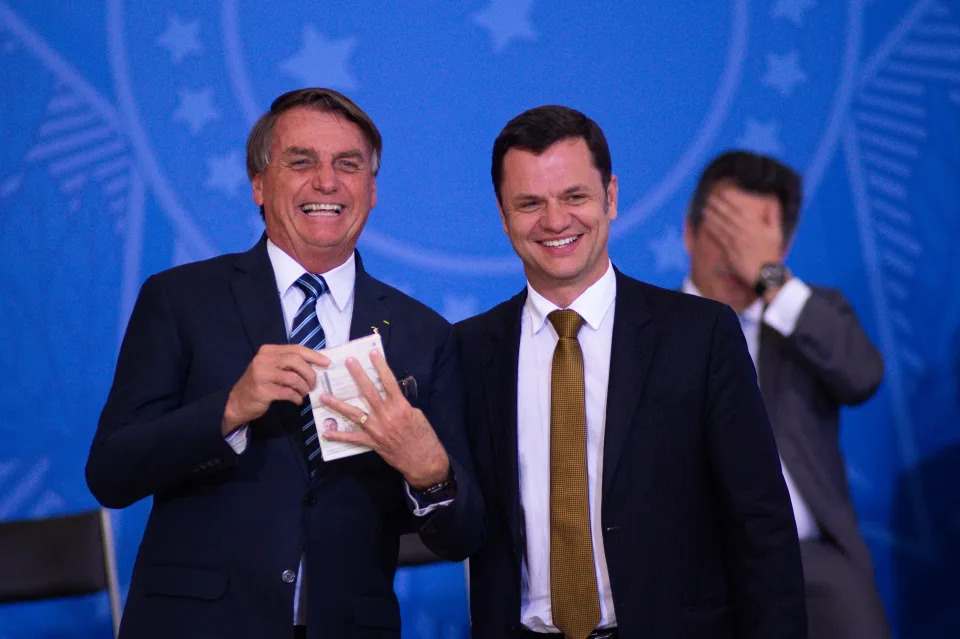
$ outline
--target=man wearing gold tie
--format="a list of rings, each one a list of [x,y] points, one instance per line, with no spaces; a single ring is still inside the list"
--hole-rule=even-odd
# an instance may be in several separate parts
[[[492,176],[503,227],[524,266],[528,286],[512,299],[456,326],[467,380],[469,437],[488,508],[488,540],[470,562],[473,637],[670,638],[800,639],[806,636],[802,568],[791,507],[753,367],[735,315],[724,305],[648,285],[621,274],[607,255],[610,224],[617,216],[618,185],[602,130],[581,112],[548,105],[527,111],[510,121],[493,144]]]

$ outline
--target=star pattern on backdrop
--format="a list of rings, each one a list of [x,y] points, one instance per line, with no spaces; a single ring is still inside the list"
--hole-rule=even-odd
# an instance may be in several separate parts
[[[531,42],[536,42],[537,34],[533,27],[530,17],[533,5],[533,0],[490,0],[489,5],[479,12],[472,15],[471,20],[488,31],[492,43],[493,53],[499,53],[508,47],[513,40],[523,40]]]
[[[798,51],[792,51],[784,55],[779,55],[772,53],[767,54],[767,69],[762,81],[765,85],[776,89],[785,98],[789,97],[797,85],[806,81],[807,76],[800,66]]]
[[[196,90],[186,89],[179,89],[179,104],[173,115],[173,119],[184,122],[188,127],[191,134],[195,135],[203,131],[207,124],[216,120],[221,116],[213,104],[213,91],[210,87]]]
[[[744,132],[737,141],[738,146],[756,152],[773,156],[782,156],[783,148],[779,140],[779,125],[775,120],[761,121],[749,117],[745,124]]]
[[[166,31],[157,38],[157,43],[168,51],[173,64],[178,65],[191,55],[197,55],[203,52],[203,47],[199,39],[200,20],[195,20],[188,22],[182,21],[177,15],[173,15],[168,18]]]
[[[771,9],[771,18],[789,19],[797,28],[802,26],[806,16],[806,12],[816,4],[816,0],[776,0]]]
[[[656,237],[648,241],[648,247],[653,253],[657,271],[660,275],[675,271],[686,272],[688,264],[687,256],[682,237],[678,229],[672,226],[666,228]]]
[[[0,198],[5,199],[15,194],[19,189],[23,181],[23,173],[7,177],[0,182]]]
[[[209,190],[217,190],[230,197],[236,196],[238,191],[247,181],[244,158],[239,150],[233,150],[223,154],[208,156],[206,160],[207,168],[207,179],[205,185]]]
[[[349,68],[349,61],[353,54],[356,46],[356,38],[350,37],[338,40],[330,39],[318,32],[312,24],[308,24],[303,27],[301,48],[296,54],[281,61],[277,66],[281,71],[297,80],[301,86],[322,86],[346,91],[357,90],[358,84]]]

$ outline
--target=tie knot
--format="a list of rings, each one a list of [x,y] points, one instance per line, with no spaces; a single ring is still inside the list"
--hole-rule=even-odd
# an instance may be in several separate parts
[[[548,319],[552,323],[560,338],[569,338],[576,339],[579,332],[585,320],[575,311],[568,309],[554,311],[548,314]]]
[[[317,299],[329,290],[327,284],[322,276],[307,272],[295,281],[295,285],[304,293],[307,299]]]

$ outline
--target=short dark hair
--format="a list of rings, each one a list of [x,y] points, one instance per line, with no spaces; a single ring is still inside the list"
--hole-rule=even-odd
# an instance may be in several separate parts
[[[372,150],[370,161],[371,171],[375,177],[379,169],[382,146],[381,134],[369,116],[350,99],[336,91],[325,88],[305,88],[284,93],[273,101],[269,110],[259,118],[252,128],[247,140],[246,149],[246,169],[250,179],[266,170],[270,160],[269,156],[273,131],[277,121],[282,114],[297,107],[304,107],[320,111],[342,115],[359,127],[369,143]]]
[[[702,220],[704,206],[713,187],[720,181],[730,181],[738,188],[754,194],[776,196],[781,206],[781,228],[785,245],[790,241],[797,227],[802,200],[802,178],[796,171],[774,158],[743,150],[732,150],[719,155],[707,166],[701,176],[687,211],[688,223],[697,230]]]
[[[495,140],[493,147],[491,175],[496,194],[499,202],[502,178],[504,157],[510,149],[515,148],[539,154],[560,140],[583,138],[591,153],[594,166],[600,171],[604,190],[610,183],[612,172],[612,166],[610,152],[603,132],[594,121],[579,111],[564,106],[548,105],[528,110],[513,118],[504,128]]]

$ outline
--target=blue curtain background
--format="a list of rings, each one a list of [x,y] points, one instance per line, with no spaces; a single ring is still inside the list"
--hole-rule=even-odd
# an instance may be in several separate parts
[[[621,190],[621,215],[612,228],[611,257],[626,273],[667,287],[678,287],[688,265],[680,237],[683,212],[699,171],[713,155],[734,146],[775,154],[804,173],[807,199],[789,264],[802,279],[843,289],[886,358],[888,375],[878,395],[865,406],[844,413],[843,443],[863,532],[875,556],[878,582],[899,638],[960,636],[960,291],[960,5],[954,0],[690,0],[666,3],[594,3],[539,0],[383,2],[255,1],[0,0],[0,447],[0,520],[44,516],[95,506],[83,480],[83,464],[112,375],[118,345],[140,284],[147,275],[179,263],[248,248],[263,231],[244,171],[243,146],[251,122],[283,91],[307,85],[331,86],[352,96],[376,121],[385,138],[378,202],[359,245],[370,271],[424,301],[455,321],[486,309],[522,287],[522,272],[499,225],[488,171],[492,140],[511,116],[544,102],[568,104],[594,117],[607,133]],[[446,638],[469,636],[462,565],[402,570],[397,579],[406,637]],[[0,606],[0,639],[109,636],[106,598],[92,597],[63,603]],[[149,505],[144,502],[114,514],[122,584],[128,582]]]

